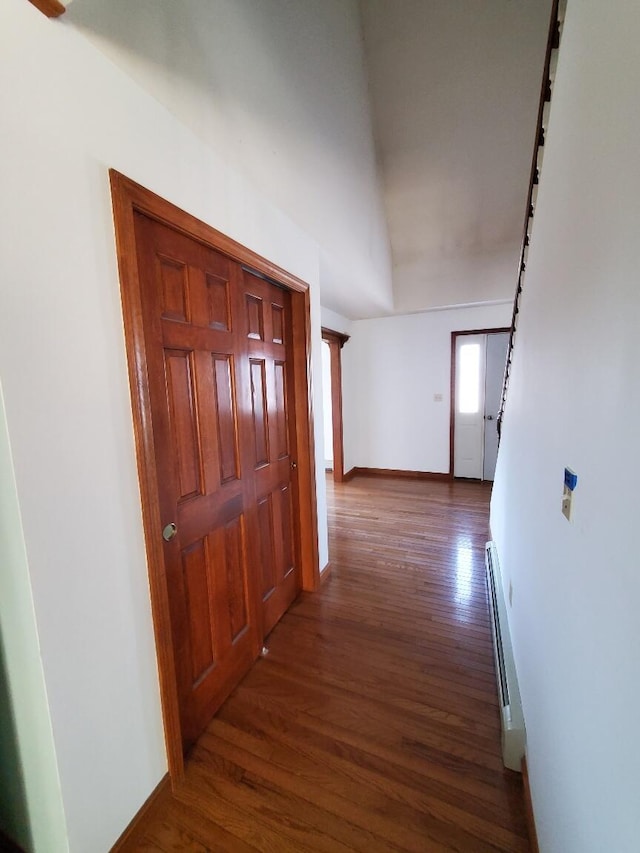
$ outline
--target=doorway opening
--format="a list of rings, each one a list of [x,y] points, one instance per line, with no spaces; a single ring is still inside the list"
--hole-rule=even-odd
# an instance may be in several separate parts
[[[327,340],[322,340],[322,375],[323,397],[323,423],[324,445],[324,461],[326,473],[333,473],[333,415],[331,377],[331,351]]]
[[[509,328],[502,328],[452,332],[450,470],[453,477],[485,481],[494,481],[498,444],[497,422],[509,337]]]
[[[323,395],[325,450],[325,468],[328,473],[332,473],[334,482],[342,483],[344,479],[343,427],[342,406],[342,375],[341,354],[342,348],[350,336],[322,327]]]

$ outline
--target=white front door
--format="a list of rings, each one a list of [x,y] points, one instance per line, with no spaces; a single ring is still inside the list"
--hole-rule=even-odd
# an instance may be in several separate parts
[[[509,336],[507,332],[468,335],[460,334],[456,335],[454,422],[454,477],[493,480],[498,450],[497,422]]]
[[[454,476],[468,478],[481,479],[483,474],[484,414],[484,391],[486,335],[457,335],[456,340],[455,413]]]
[[[488,334],[486,345],[486,359],[484,407],[484,448],[483,479],[493,481],[495,473],[498,449],[497,419],[499,411],[509,337],[509,332]]]

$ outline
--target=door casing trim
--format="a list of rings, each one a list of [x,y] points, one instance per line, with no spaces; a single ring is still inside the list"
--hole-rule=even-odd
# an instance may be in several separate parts
[[[297,521],[300,533],[299,554],[302,590],[315,591],[320,587],[313,410],[311,390],[311,334],[309,285],[300,279],[113,169],[109,171],[110,179],[134,432],[152,612],[169,774],[174,788],[185,776],[168,596],[155,463],[155,447],[152,423],[134,224],[134,214],[139,212],[250,267],[291,292],[293,344],[295,459],[297,463]]]
[[[342,408],[342,383],[341,350],[351,336],[322,327],[322,340],[328,344],[330,352],[331,395],[332,411],[333,463],[333,478],[335,483],[342,483],[344,479],[343,419]]]

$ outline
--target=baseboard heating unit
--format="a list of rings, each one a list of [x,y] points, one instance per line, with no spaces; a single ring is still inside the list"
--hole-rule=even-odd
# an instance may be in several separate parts
[[[485,549],[486,570],[490,616],[494,651],[496,675],[502,727],[502,748],[503,762],[506,767],[519,772],[525,749],[525,728],[510,635],[503,588],[497,552],[494,542],[487,542]]]

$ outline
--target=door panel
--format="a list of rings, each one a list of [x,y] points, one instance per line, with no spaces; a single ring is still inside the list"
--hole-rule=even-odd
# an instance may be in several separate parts
[[[273,592],[276,586],[275,569],[275,553],[272,494],[268,494],[259,499],[257,503],[258,515],[258,524],[262,571],[261,582],[261,600],[265,601]]]
[[[162,318],[179,321],[187,321],[187,265],[180,260],[158,254],[157,261],[159,268],[159,276],[162,286]]]
[[[279,565],[278,580],[283,582],[294,569],[293,561],[292,524],[292,513],[291,490],[290,485],[284,485],[279,488],[280,520],[281,542],[282,544]]]
[[[251,358],[250,363],[252,410],[252,416],[255,452],[255,460],[254,469],[269,465],[268,428],[266,373],[265,359]]]
[[[183,500],[201,493],[200,473],[201,467],[196,421],[193,375],[193,351],[165,349],[164,356],[168,406],[171,428],[173,451],[176,459],[178,487],[178,499]]]
[[[233,355],[214,353],[211,355],[213,376],[220,477],[220,483],[224,484],[238,479],[240,475],[239,460],[237,412],[236,404],[234,362]]]
[[[207,272],[205,277],[207,289],[209,322],[208,324],[210,328],[225,331],[231,331],[231,309],[229,287],[229,280],[211,272]]]
[[[261,298],[253,294],[245,294],[246,301],[245,301],[247,321],[247,337],[258,340],[264,340],[264,307]]]
[[[188,618],[191,665],[191,685],[196,686],[214,665],[214,640],[210,627],[213,623],[212,600],[205,540],[201,539],[182,551],[183,579],[186,603],[186,613]]]
[[[284,307],[277,304],[272,304],[272,341],[275,343],[283,344],[285,340],[284,333]]]
[[[165,544],[165,560],[183,745],[187,750],[256,657],[260,642],[259,618],[248,567],[256,565],[250,551],[255,499],[249,436],[243,417],[249,395],[242,363],[246,353],[239,267],[226,257],[138,213],[135,222],[157,474],[162,525],[176,524],[177,535]]]
[[[245,549],[244,517],[240,515],[225,524],[224,529],[224,550],[225,574],[227,585],[227,601],[229,620],[229,631],[228,638],[231,644],[235,644],[248,627],[248,601],[244,555]]]
[[[288,416],[286,394],[286,364],[281,361],[274,361],[274,375],[275,413],[274,432],[275,436],[274,449],[276,460],[281,460],[289,456],[289,445]]]

